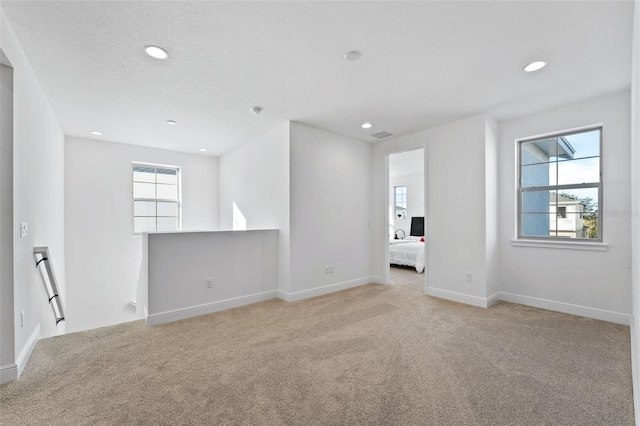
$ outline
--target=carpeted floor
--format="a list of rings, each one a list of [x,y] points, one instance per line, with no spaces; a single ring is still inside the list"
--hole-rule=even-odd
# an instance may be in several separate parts
[[[40,340],[20,380],[0,387],[0,425],[180,425],[281,425],[633,425],[629,327],[501,302],[486,310],[424,296],[419,285],[370,285],[294,303],[275,300],[155,327],[146,327],[142,321]]]
[[[417,273],[414,267],[401,266],[395,265],[390,265],[390,285],[413,285],[423,289],[425,282],[425,273]]]

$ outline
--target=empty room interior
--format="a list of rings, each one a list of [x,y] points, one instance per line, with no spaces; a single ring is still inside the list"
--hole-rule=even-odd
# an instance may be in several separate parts
[[[102,1],[0,1],[0,425],[103,424],[634,425],[640,409],[640,335],[634,312],[640,308],[640,1]]]

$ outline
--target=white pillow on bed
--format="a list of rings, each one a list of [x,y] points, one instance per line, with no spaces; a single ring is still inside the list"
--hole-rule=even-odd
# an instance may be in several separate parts
[[[406,239],[404,240],[409,241],[418,241],[423,237],[417,236],[408,236],[404,238]]]

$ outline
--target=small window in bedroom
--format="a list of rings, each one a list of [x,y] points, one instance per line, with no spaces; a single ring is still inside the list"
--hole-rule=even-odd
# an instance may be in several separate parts
[[[531,239],[566,239],[602,241],[601,213],[602,209],[602,169],[601,165],[602,127],[593,128],[561,133],[519,141],[518,230],[518,238]]]
[[[407,211],[407,186],[395,186],[394,189],[394,195],[395,217],[397,219],[405,219]]]
[[[153,231],[172,231],[180,229],[180,171],[179,167],[133,163],[132,173],[133,215],[134,234]]]

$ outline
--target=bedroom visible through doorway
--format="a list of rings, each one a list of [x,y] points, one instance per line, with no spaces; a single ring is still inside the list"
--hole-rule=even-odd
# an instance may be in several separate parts
[[[404,152],[389,154],[388,159],[388,248],[387,252],[388,266],[387,283],[393,285],[414,285],[424,287],[426,282],[425,278],[427,245],[426,228],[425,160],[424,148]]]

